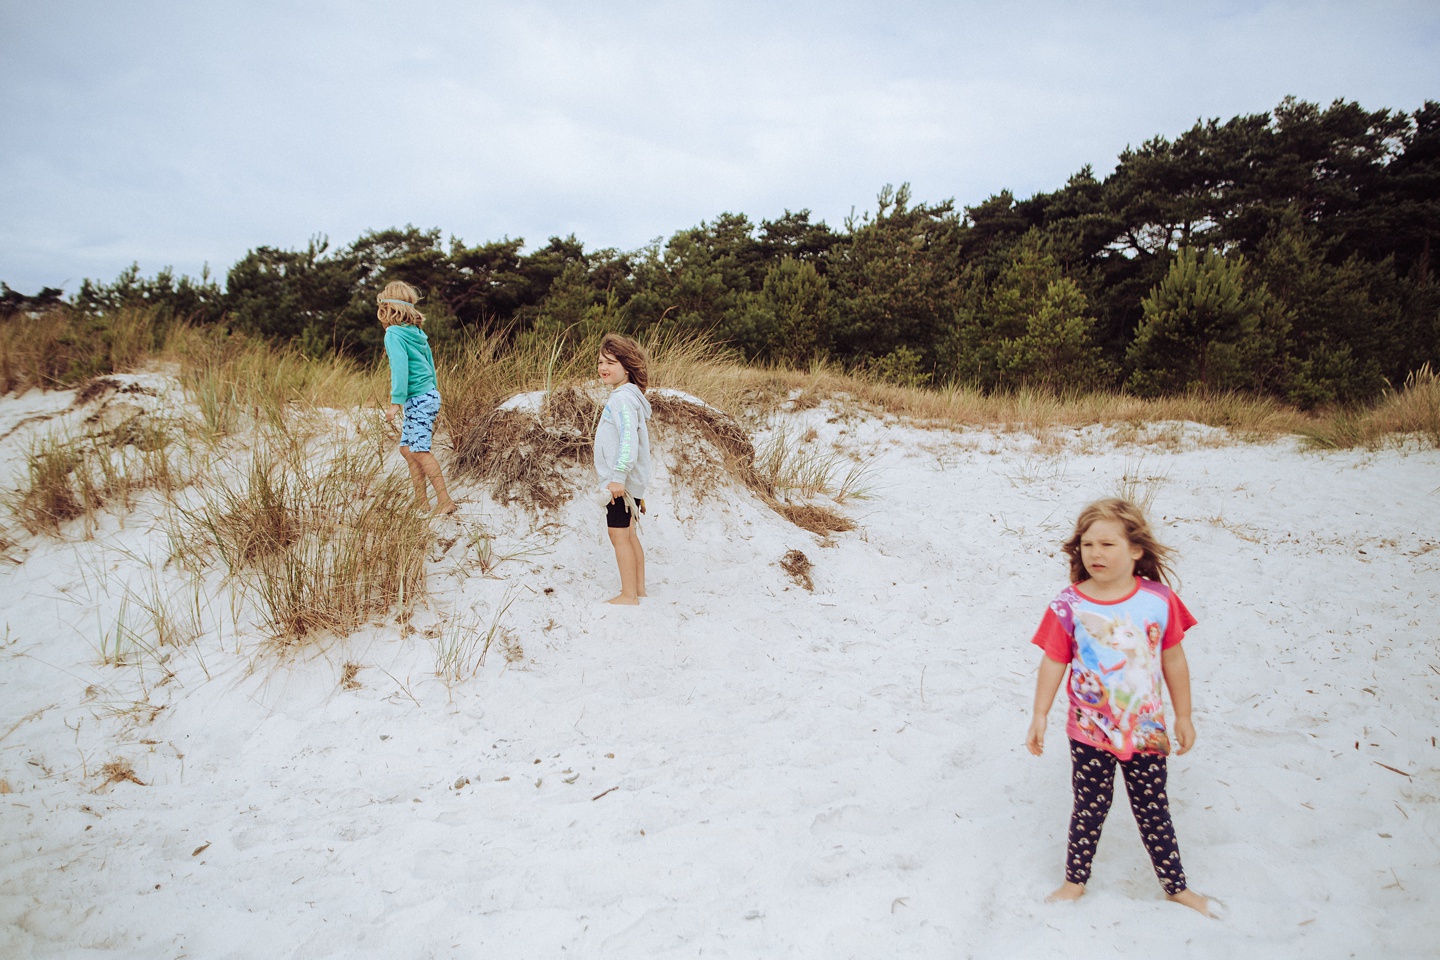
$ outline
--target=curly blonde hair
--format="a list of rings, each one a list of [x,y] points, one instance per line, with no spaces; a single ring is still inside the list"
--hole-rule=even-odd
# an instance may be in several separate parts
[[[377,295],[377,317],[386,328],[395,324],[409,324],[419,327],[423,326],[424,318],[415,305],[420,299],[420,294],[413,286],[402,281],[390,281]]]
[[[1108,498],[1094,502],[1084,508],[1077,519],[1074,533],[1061,547],[1069,559],[1071,583],[1079,583],[1089,579],[1081,557],[1080,543],[1085,532],[1097,521],[1106,520],[1118,522],[1125,531],[1125,538],[1130,544],[1142,548],[1142,556],[1135,564],[1135,573],[1148,579],[1172,585],[1174,576],[1170,566],[1173,550],[1157,541],[1142,510],[1132,502],[1119,498]]]

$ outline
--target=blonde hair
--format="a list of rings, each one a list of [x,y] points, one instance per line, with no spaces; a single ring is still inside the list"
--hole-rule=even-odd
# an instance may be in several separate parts
[[[1070,582],[1079,583],[1089,578],[1081,557],[1080,543],[1085,532],[1097,521],[1106,520],[1118,522],[1125,531],[1125,539],[1132,545],[1141,548],[1142,556],[1135,564],[1135,573],[1150,580],[1172,584],[1173,575],[1170,565],[1173,550],[1157,541],[1142,510],[1132,502],[1119,498],[1106,498],[1086,506],[1077,519],[1074,534],[1061,546],[1070,561]]]
[[[409,324],[419,327],[423,326],[424,318],[415,305],[420,299],[420,294],[413,286],[402,281],[390,281],[377,296],[377,317],[386,328],[395,324]]]
[[[648,362],[643,348],[633,339],[613,332],[605,334],[600,345],[600,353],[608,356],[619,362],[626,371],[629,381],[633,383],[644,393],[648,386]]]

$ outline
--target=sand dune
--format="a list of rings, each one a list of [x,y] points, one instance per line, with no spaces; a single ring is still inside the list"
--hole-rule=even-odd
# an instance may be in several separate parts
[[[1195,424],[1160,424],[1145,443],[1121,443],[1100,428],[1049,437],[935,430],[825,406],[784,415],[787,425],[868,460],[868,498],[838,508],[859,526],[825,541],[790,524],[738,487],[691,490],[658,465],[644,530],[651,595],[638,610],[602,608],[616,578],[597,507],[582,499],[540,520],[460,483],[461,514],[443,522],[411,633],[391,622],[278,657],[219,570],[203,580],[203,632],[196,643],[124,668],[100,664],[100,649],[137,594],[189,590],[169,557],[172,510],[154,493],[58,540],[12,533],[0,582],[0,957],[433,957],[1053,957],[1096,949],[1120,957],[1435,957],[1440,897],[1440,452],[1415,447],[1319,454],[1289,440],[1247,445]],[[1041,902],[1059,880],[1070,791],[1057,705],[1046,756],[1034,760],[1023,747],[1037,653],[1027,640],[1065,576],[1057,545],[1086,501],[1117,492],[1127,480],[1179,556],[1180,594],[1201,621],[1185,640],[1194,679],[1198,746],[1170,763],[1172,805],[1191,886],[1225,904],[1218,923],[1163,901],[1123,802],[1111,814],[1088,895],[1074,906]],[[69,393],[0,399],[0,444],[13,488],[30,439],[95,413]],[[437,679],[435,642],[449,631],[486,629],[505,602],[504,630],[474,678],[452,685]],[[178,408],[178,388],[155,375],[126,400],[140,409]],[[483,576],[468,544],[483,529],[508,559]],[[794,581],[778,563],[792,549],[812,561],[813,591]]]

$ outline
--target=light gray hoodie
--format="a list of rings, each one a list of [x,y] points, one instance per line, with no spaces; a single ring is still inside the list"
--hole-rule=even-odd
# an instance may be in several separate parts
[[[650,474],[651,464],[647,421],[651,414],[651,405],[636,384],[627,382],[613,390],[604,407],[597,425],[594,443],[594,465],[602,486],[611,482],[622,483],[635,500],[643,499]]]

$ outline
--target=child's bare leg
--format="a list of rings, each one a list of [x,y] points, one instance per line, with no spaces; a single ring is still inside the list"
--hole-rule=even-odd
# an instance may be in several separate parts
[[[645,581],[645,554],[638,535],[638,531],[633,523],[629,529],[636,556],[636,568],[637,596],[642,598],[647,596]]]
[[[638,543],[633,534],[633,528],[608,528],[608,533],[614,549],[621,579],[621,593],[606,602],[621,605],[638,605],[639,560],[636,551]]]
[[[1085,893],[1085,885],[1071,882],[1067,880],[1058,888],[1045,898],[1046,902],[1061,902],[1078,900]]]
[[[1168,900],[1181,904],[1190,908],[1209,918],[1215,918],[1210,908],[1211,904],[1207,898],[1187,888],[1177,893],[1166,895]]]
[[[400,451],[405,460],[407,465],[417,501],[423,506],[428,508],[429,504],[425,483],[425,476],[423,468],[418,459],[419,455],[411,452],[408,446],[400,446]]]
[[[432,515],[450,514],[458,509],[449,495],[439,463],[429,451],[412,454],[423,472],[423,478],[429,482],[436,492],[437,502],[433,511]]]

